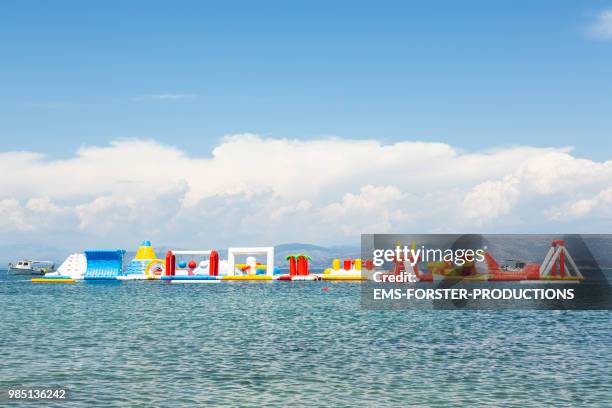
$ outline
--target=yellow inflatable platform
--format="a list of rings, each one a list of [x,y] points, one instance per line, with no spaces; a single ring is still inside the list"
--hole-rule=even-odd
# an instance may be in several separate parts
[[[327,268],[321,276],[322,280],[331,281],[362,281],[367,280],[366,276],[362,272],[362,263],[361,259],[349,260],[344,260],[346,267],[341,269],[339,258],[332,261],[332,268]]]
[[[63,278],[33,278],[32,277],[31,282],[38,283],[74,283],[76,279],[68,278],[69,279]]]

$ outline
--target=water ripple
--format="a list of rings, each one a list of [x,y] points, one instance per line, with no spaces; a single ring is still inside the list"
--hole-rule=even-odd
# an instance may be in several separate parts
[[[69,405],[171,406],[216,405],[267,405],[350,406],[354,405],[437,406],[461,405],[558,406],[574,405],[606,406],[612,398],[610,383],[611,315],[607,312],[535,311],[367,311],[359,308],[360,286],[348,283],[231,282],[213,285],[170,285],[157,282],[133,282],[110,284],[34,285],[26,281],[0,282],[2,364],[0,368],[0,389],[19,386],[67,386],[71,391]]]

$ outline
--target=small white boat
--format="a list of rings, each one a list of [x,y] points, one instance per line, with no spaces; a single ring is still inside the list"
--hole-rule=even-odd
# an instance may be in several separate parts
[[[54,262],[50,261],[24,260],[22,260],[16,263],[8,263],[8,269],[9,273],[17,275],[43,275],[54,270],[55,266]]]

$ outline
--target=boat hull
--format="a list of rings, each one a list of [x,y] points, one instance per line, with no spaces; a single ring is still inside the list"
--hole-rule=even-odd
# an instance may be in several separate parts
[[[8,269],[8,273],[12,275],[43,275],[46,273],[45,272],[41,270],[30,269],[26,269],[10,267]]]

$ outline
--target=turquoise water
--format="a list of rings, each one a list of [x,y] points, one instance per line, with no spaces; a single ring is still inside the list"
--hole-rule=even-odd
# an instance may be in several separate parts
[[[518,312],[482,311],[366,311],[359,308],[360,292],[359,283],[285,282],[234,282],[174,285],[143,281],[111,284],[36,284],[0,273],[1,350],[0,387],[5,396],[7,388],[23,386],[35,387],[65,386],[70,389],[69,401],[57,405],[78,406],[138,406],[249,405],[253,404],[327,406],[371,405],[418,406],[480,405],[541,406],[609,406],[612,399],[611,312],[527,311]]]

